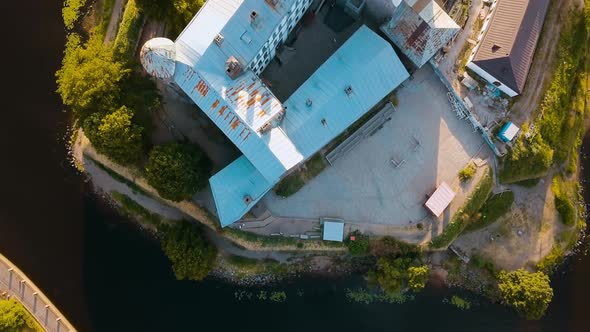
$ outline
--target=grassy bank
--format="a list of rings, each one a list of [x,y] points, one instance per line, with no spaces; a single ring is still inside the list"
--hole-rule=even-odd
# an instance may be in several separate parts
[[[131,217],[138,219],[141,222],[145,222],[152,226],[158,226],[164,220],[160,215],[151,212],[128,196],[124,194],[115,191],[111,191],[110,194],[112,198],[116,201],[124,212]]]
[[[263,236],[252,233],[229,228],[224,228],[222,232],[223,236],[238,244],[239,245],[245,242],[251,247],[266,248],[274,248],[278,250],[295,250],[299,249],[316,250],[345,250],[346,246],[342,243],[318,240],[301,240],[296,238],[292,238],[280,236]]]
[[[491,172],[491,169],[487,168],[483,176],[477,185],[472,194],[466,201],[463,207],[455,213],[448,224],[440,235],[433,239],[430,243],[431,248],[437,249],[446,247],[452,243],[466,228],[475,215],[483,206],[491,192],[493,185],[493,176]]]
[[[487,200],[475,217],[467,226],[464,231],[468,232],[475,231],[486,227],[492,224],[509,211],[514,201],[514,192],[509,191],[494,195]]]
[[[138,7],[135,0],[128,0],[114,43],[113,48],[118,56],[125,61],[135,60],[134,56],[139,42],[140,34],[145,18],[142,12]]]
[[[561,165],[568,162],[571,173],[574,169],[577,158],[577,143],[582,133],[585,114],[583,104],[587,71],[586,59],[588,51],[588,29],[584,14],[579,11],[572,11],[564,25],[557,48],[556,67],[553,71],[553,78],[546,91],[542,102],[537,113],[538,117],[534,122],[534,129],[527,135],[529,128],[525,125],[523,129],[525,133],[518,138],[514,147],[505,158],[500,173],[500,180],[505,183],[511,183],[540,177],[546,174],[552,165]]]

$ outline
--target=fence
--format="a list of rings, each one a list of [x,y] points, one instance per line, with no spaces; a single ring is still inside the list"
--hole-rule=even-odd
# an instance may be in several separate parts
[[[13,298],[18,299],[46,331],[51,332],[76,332],[76,330],[43,293],[27,278],[25,274],[21,271],[5,257],[0,254],[0,294],[5,292]]]

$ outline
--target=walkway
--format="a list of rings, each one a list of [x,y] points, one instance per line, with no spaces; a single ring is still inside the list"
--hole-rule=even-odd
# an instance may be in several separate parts
[[[33,282],[28,279],[25,274],[21,271],[12,263],[0,253],[0,294],[6,292],[13,298],[18,299],[35,318],[46,331],[51,332],[69,331],[73,332],[77,331],[70,323]]]
[[[104,42],[107,43],[113,41],[116,35],[119,25],[121,19],[124,11],[127,0],[115,0],[115,1],[107,30],[105,34],[105,38]]]

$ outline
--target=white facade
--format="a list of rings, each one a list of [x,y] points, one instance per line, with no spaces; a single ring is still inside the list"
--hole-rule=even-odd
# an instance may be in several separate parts
[[[286,16],[284,16],[280,23],[274,30],[270,38],[262,47],[255,57],[247,66],[258,76],[267,66],[274,57],[278,46],[286,41],[287,37],[297,23],[302,17],[312,3],[312,0],[296,0],[292,5]]]
[[[514,97],[519,94],[504,84],[496,78],[472,62],[468,62],[466,66],[477,74],[484,79],[495,86],[510,97]]]

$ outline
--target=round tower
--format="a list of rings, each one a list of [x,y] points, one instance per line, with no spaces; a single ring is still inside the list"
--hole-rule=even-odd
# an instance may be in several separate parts
[[[174,41],[166,38],[154,38],[147,41],[143,46],[140,53],[140,60],[147,73],[159,79],[166,80],[171,79],[174,74],[175,68],[176,53]]]

